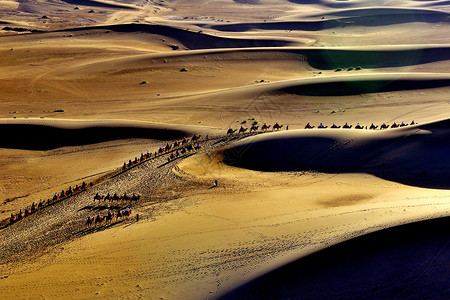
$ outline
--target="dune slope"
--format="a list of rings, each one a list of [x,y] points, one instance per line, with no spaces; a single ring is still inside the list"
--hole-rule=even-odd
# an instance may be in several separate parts
[[[300,130],[292,132],[275,133],[242,141],[224,152],[225,162],[231,165],[257,170],[268,171],[316,171],[330,173],[341,173],[348,172],[373,174],[386,179],[417,186],[449,189],[450,175],[449,170],[450,160],[447,154],[450,150],[450,119],[439,122],[418,126],[413,126],[392,130],[370,132],[351,129],[332,129]]]
[[[312,299],[339,298],[400,298],[404,299],[429,298],[445,298],[449,296],[446,278],[450,275],[449,270],[449,249],[447,228],[450,220],[448,218],[424,221],[400,226],[383,230],[347,241],[298,260],[262,276],[225,295],[219,299],[280,298],[294,298],[298,297]]]

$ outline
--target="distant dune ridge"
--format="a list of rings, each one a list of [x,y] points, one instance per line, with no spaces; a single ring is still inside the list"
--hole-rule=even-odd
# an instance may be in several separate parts
[[[139,24],[122,24],[120,25],[94,26],[90,27],[82,27],[69,29],[65,29],[62,31],[76,31],[95,30],[99,29],[106,30],[110,30],[118,32],[143,32],[152,34],[156,34],[172,38],[178,40],[183,45],[189,49],[200,49],[223,48],[260,47],[275,46],[286,46],[290,44],[290,42],[276,39],[254,39],[221,37],[199,32],[195,32],[170,26],[161,25]]]
[[[124,5],[120,5],[120,1],[109,2],[105,1],[85,0],[62,0],[63,2],[74,5],[94,7],[103,8],[122,9],[129,10],[138,9],[135,7]]]
[[[227,164],[262,171],[316,171],[330,173],[352,172],[373,174],[382,178],[407,184],[431,188],[439,188],[448,189],[450,185],[450,172],[448,166],[450,162],[450,119],[438,122],[382,131],[369,132],[352,129],[301,130],[279,133],[275,133],[243,140],[224,152],[224,160]]]
[[[391,10],[369,11],[370,14],[357,16],[337,18],[329,20],[324,19],[313,21],[270,22],[256,23],[243,23],[233,24],[213,25],[205,26],[213,29],[221,31],[244,32],[252,30],[290,30],[313,31],[317,31],[336,28],[342,28],[354,26],[376,27],[410,23],[417,22],[430,23],[449,22],[449,14],[444,12],[421,10],[408,10],[399,9],[395,10]],[[343,11],[332,15],[347,15]]]

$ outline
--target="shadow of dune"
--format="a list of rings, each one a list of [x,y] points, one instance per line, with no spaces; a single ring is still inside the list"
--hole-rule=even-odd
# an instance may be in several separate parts
[[[289,45],[291,42],[273,39],[249,39],[227,38],[209,35],[199,32],[195,32],[174,27],[159,25],[135,24],[122,24],[120,25],[92,26],[88,27],[83,27],[61,30],[61,32],[71,32],[91,30],[110,30],[116,32],[123,32],[127,33],[132,32],[137,32],[160,35],[174,39],[178,41],[188,48],[193,50],[202,49],[225,48],[236,48],[259,47],[280,47]]]
[[[377,27],[404,24],[418,22],[433,24],[443,22],[448,22],[449,14],[444,12],[436,12],[416,13],[404,13],[399,15],[391,14],[370,15],[366,16],[345,17],[337,19],[328,20],[306,21],[269,22],[228,24],[219,25],[205,26],[215,30],[226,32],[244,32],[254,30],[278,30],[317,31],[329,29],[342,28],[349,26]]]
[[[80,128],[66,128],[35,124],[0,124],[0,128],[2,133],[2,139],[0,139],[0,148],[20,149],[31,150],[49,150],[67,146],[77,146],[98,143],[115,140],[135,138],[144,138],[162,140],[167,140],[178,139],[186,136],[186,132],[180,130],[166,129],[149,128],[126,126],[92,126]]]
[[[294,132],[284,132],[277,134],[271,134],[239,143],[224,151],[224,162],[230,165],[260,171],[316,171],[328,173],[364,173],[371,174],[384,179],[409,185],[430,188],[450,189],[450,123],[450,119],[421,126],[403,128],[372,132],[354,129],[324,130],[298,130]]]
[[[314,96],[329,96],[327,97],[337,96],[358,95],[363,94],[387,92],[424,89],[436,88],[450,86],[450,79],[434,79],[430,80],[410,79],[390,80],[374,79],[347,81],[340,81],[338,79],[335,81],[306,84],[280,89],[280,92],[284,92],[297,95]]]
[[[257,278],[219,298],[223,300],[228,299],[448,299],[450,295],[448,287],[450,274],[449,239],[448,228],[450,224],[450,217],[445,218],[423,221],[386,229],[355,238],[307,256]]]
[[[63,2],[74,5],[85,6],[95,7],[104,8],[119,9],[132,10],[136,10],[136,8],[118,4],[114,4],[102,2],[91,0],[60,0]]]
[[[411,49],[395,50],[352,50],[330,49],[309,49],[298,51],[299,55],[304,55],[311,66],[317,69],[321,69],[332,70],[338,68],[346,68],[359,66],[363,68],[399,67],[429,63],[448,60],[450,59],[450,47],[436,47],[434,48]]]

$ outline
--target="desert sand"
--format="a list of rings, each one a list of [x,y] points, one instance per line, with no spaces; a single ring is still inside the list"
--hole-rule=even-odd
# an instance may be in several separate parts
[[[0,287],[2,299],[101,299],[112,298],[177,299],[346,298],[356,296],[370,298],[445,298],[449,297],[448,220],[450,213],[450,39],[450,8],[447,1],[340,1],[336,0],[160,1],[29,1],[0,1],[0,237]],[[201,147],[168,161],[170,151],[122,171],[122,165],[146,152],[199,134]],[[12,225],[8,216],[84,181],[94,185],[79,193],[48,205]],[[86,217],[118,210],[131,206],[131,217],[87,227]],[[97,193],[137,194],[142,197],[136,202],[93,200]],[[381,124],[408,123],[407,127],[380,129]],[[227,128],[238,129],[242,126],[248,131],[227,136]],[[260,129],[264,123],[272,126],[267,132]],[[280,130],[271,130],[275,123],[284,125]],[[253,121],[260,128],[249,133]],[[351,124],[351,129],[330,127]],[[304,129],[308,122],[316,128]]]

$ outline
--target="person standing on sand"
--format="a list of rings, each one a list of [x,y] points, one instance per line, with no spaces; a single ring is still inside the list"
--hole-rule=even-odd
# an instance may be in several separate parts
[[[218,183],[218,180],[215,180],[213,186],[213,187],[217,187]]]
[[[290,125],[286,125],[286,130],[288,130],[289,126]]]

